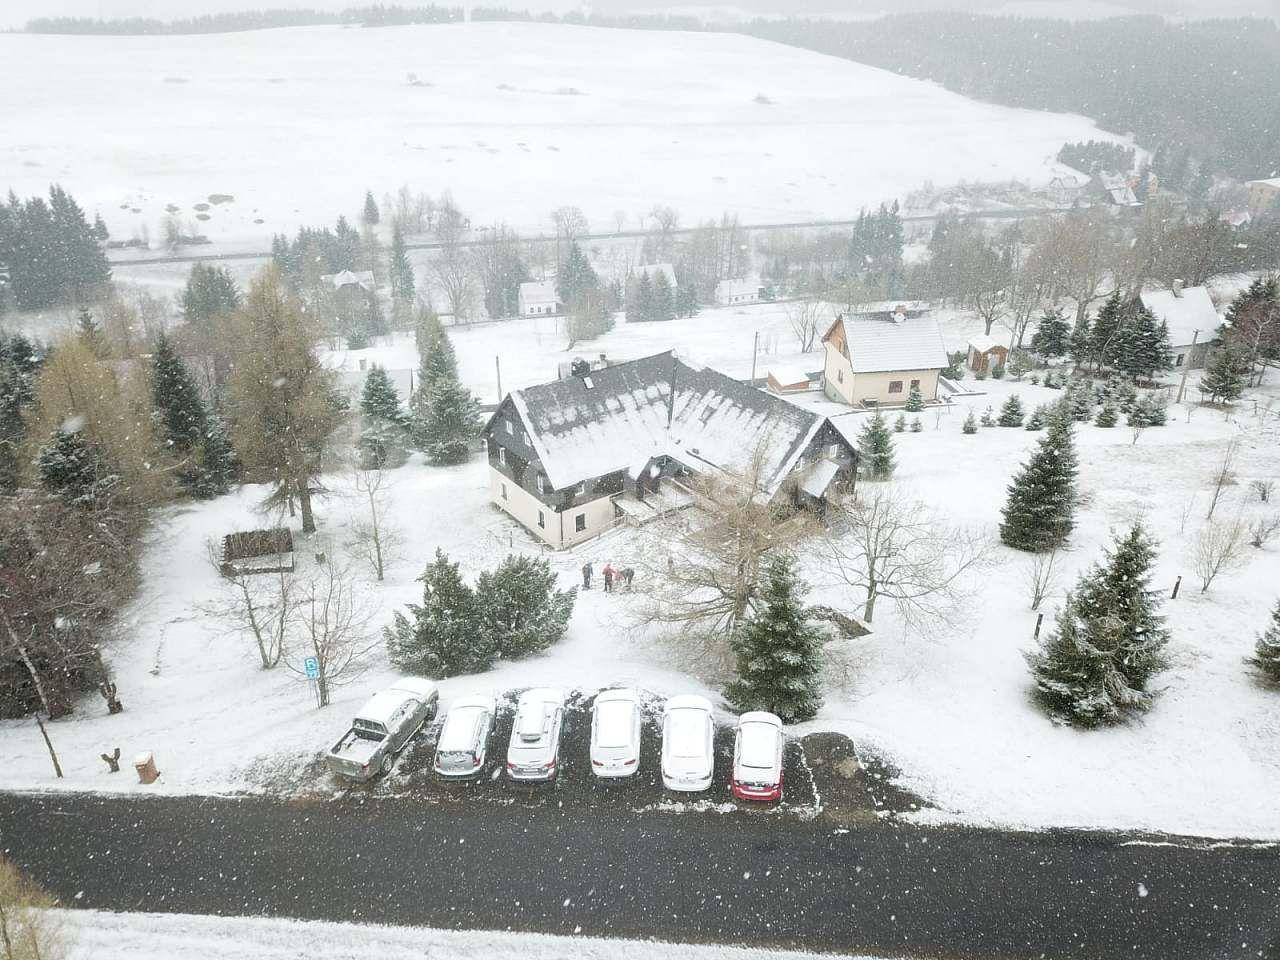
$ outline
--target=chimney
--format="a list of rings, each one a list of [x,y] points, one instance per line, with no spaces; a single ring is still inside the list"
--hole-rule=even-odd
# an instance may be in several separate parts
[[[1174,279],[1172,283],[1172,292],[1175,298],[1181,298],[1183,291],[1183,281],[1180,279]]]

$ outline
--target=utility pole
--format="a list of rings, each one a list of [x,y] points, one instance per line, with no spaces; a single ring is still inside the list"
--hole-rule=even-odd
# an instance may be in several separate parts
[[[757,330],[754,335],[752,363],[751,382],[752,386],[754,386],[756,377],[756,369],[759,335],[759,331]]]
[[[1193,338],[1191,347],[1185,359],[1183,372],[1180,383],[1175,403],[1181,403],[1182,402],[1186,384],[1199,331],[1196,329],[1193,333]]]
[[[497,380],[497,402],[501,404],[503,397],[501,382],[500,360],[500,356],[495,355],[495,368]]]

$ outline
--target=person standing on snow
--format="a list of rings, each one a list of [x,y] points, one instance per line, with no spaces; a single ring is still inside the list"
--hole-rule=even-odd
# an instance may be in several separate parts
[[[588,591],[591,587],[591,582],[593,574],[593,568],[592,564],[589,560],[582,566],[583,589]]]
[[[607,562],[603,569],[604,587],[604,592],[612,592],[614,576],[614,569],[611,562]]]

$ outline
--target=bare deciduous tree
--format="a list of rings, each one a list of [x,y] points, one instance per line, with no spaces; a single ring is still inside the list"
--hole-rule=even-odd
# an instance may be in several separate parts
[[[1256,548],[1263,548],[1280,530],[1280,513],[1274,513],[1268,516],[1259,516],[1249,526],[1250,544]]]
[[[356,467],[353,477],[354,489],[363,509],[367,511],[364,519],[354,522],[352,548],[355,555],[369,564],[379,582],[383,580],[386,563],[392,558],[399,543],[399,531],[389,517],[389,497],[390,479],[386,471],[378,469],[364,469]]]
[[[306,677],[306,659],[314,658],[318,667],[318,676],[314,678],[317,707],[329,705],[332,689],[357,679],[366,668],[368,655],[379,642],[377,631],[370,629],[371,611],[354,590],[354,578],[347,567],[330,562],[322,564],[301,591],[294,618],[295,635],[287,646],[284,659],[290,670],[300,677]]]
[[[1247,541],[1246,524],[1238,517],[1227,521],[1207,521],[1198,534],[1193,551],[1194,568],[1201,581],[1201,593],[1207,592],[1213,581],[1222,573],[1240,566],[1244,562],[1243,549]]]
[[[1265,503],[1269,501],[1274,489],[1274,481],[1267,479],[1256,479],[1250,482],[1250,488],[1257,496],[1260,501]]]
[[[286,645],[288,630],[298,603],[298,588],[294,574],[284,571],[256,574],[239,571],[223,574],[221,564],[221,546],[212,541],[208,547],[210,562],[221,578],[224,589],[223,599],[205,606],[205,611],[216,618],[231,621],[240,630],[252,637],[260,657],[262,669],[272,669],[280,663]]]
[[[1032,555],[1024,568],[1024,576],[1030,595],[1030,607],[1033,611],[1038,610],[1040,605],[1051,593],[1055,592],[1058,586],[1060,569],[1058,563],[1059,549],[1056,547],[1048,552]]]
[[[1212,479],[1214,485],[1209,508],[1205,520],[1211,520],[1222,496],[1225,487],[1234,483],[1234,468],[1238,447],[1238,441],[1232,440],[1225,449],[1222,460]]]
[[[800,352],[807,353],[813,350],[818,337],[823,331],[829,320],[829,311],[825,303],[813,298],[804,298],[787,304],[785,310],[789,326],[795,337]]]
[[[985,563],[988,542],[982,536],[948,525],[923,504],[893,485],[866,486],[829,514],[830,529],[826,547],[839,581],[865,593],[863,620],[871,623],[879,597],[892,599],[906,622],[924,630],[938,625],[961,600],[960,586],[966,574]]]

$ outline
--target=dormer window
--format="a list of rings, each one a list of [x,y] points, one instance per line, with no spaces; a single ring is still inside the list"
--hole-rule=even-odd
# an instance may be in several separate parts
[[[512,422],[508,419],[505,423],[505,428],[508,435],[514,435],[514,428]]]
[[[547,487],[545,475],[538,474],[536,481],[537,488],[539,493],[545,493]]]

